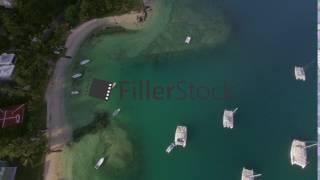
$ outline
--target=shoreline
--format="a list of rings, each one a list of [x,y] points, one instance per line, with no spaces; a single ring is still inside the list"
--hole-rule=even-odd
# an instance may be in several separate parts
[[[64,90],[66,74],[68,67],[72,64],[72,59],[76,54],[83,42],[94,32],[109,27],[122,27],[131,30],[137,30],[143,28],[143,23],[138,20],[146,15],[142,12],[136,12],[132,11],[132,12],[118,16],[111,16],[103,18],[95,19],[90,20],[82,24],[71,30],[71,33],[66,40],[65,45],[66,50],[65,55],[72,57],[71,59],[64,57],[60,57],[55,66],[54,72],[49,81],[45,95],[45,99],[47,104],[47,117],[48,139],[48,145],[49,151],[46,155],[43,176],[43,180],[56,180],[63,179],[62,164],[62,152],[66,143],[71,139],[71,133],[64,119]]]

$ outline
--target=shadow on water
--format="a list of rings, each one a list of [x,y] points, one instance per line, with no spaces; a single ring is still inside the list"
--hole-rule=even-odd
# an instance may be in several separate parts
[[[110,114],[107,112],[96,112],[94,116],[94,120],[92,122],[85,126],[77,129],[73,131],[72,137],[74,142],[78,142],[82,139],[81,138],[88,134],[92,134],[96,133],[100,130],[106,128],[109,124],[110,126]]]

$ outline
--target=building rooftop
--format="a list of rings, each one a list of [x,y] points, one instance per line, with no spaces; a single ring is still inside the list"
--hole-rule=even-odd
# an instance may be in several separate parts
[[[14,4],[14,0],[0,0],[0,6],[2,6],[6,8],[13,8]]]
[[[0,128],[4,128],[9,126],[13,126],[19,124],[23,122],[24,116],[25,105],[23,104],[19,104],[21,105],[17,105],[4,108],[0,108]]]
[[[13,180],[15,179],[16,171],[17,167],[9,167],[7,162],[3,161],[0,161],[0,180]]]
[[[15,65],[6,65],[4,66],[0,66],[0,79],[9,79],[11,76],[15,67]]]
[[[14,62],[15,58],[15,54],[10,53],[12,54],[10,54],[4,53],[0,55],[0,65],[12,65]]]

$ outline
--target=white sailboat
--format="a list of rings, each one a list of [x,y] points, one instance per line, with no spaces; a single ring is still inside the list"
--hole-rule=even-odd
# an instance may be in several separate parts
[[[99,169],[104,162],[104,158],[105,160],[104,156],[103,158],[100,158],[97,162],[94,168],[97,169]]]

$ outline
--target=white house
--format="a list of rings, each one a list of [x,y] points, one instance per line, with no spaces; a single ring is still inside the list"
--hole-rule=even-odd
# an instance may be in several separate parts
[[[3,65],[10,65],[14,64],[15,58],[15,54],[10,54],[4,53],[0,55],[0,66]]]
[[[6,8],[13,8],[14,6],[14,0],[0,0],[0,6],[2,6]]]

